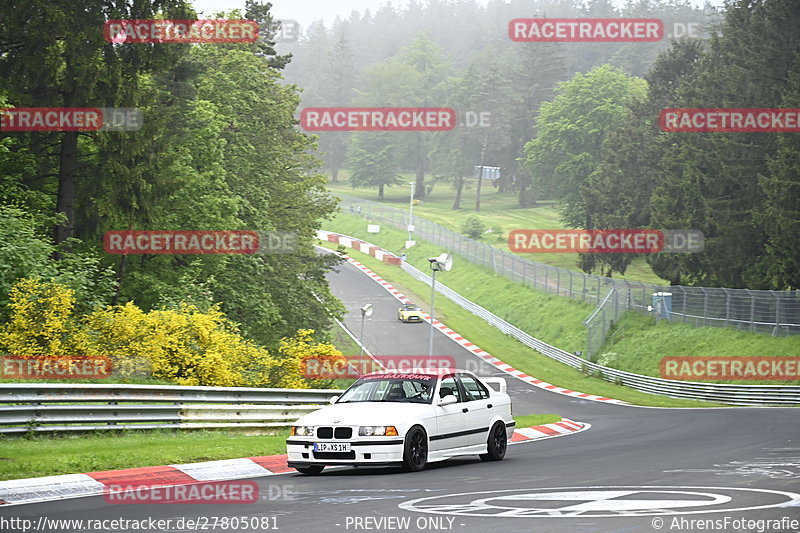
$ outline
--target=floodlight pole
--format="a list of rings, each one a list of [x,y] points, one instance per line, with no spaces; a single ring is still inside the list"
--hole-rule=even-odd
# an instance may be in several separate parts
[[[411,187],[409,207],[410,211],[409,217],[408,232],[408,241],[413,241],[413,209],[414,203],[415,181],[410,182]]]
[[[436,273],[438,269],[436,267],[436,263],[431,263],[432,270],[431,299],[430,325],[429,342],[429,349],[428,353],[429,359],[432,357],[433,346],[434,326],[434,309],[435,289]],[[430,367],[430,360],[429,365]]]
[[[360,356],[363,356],[364,352],[364,330],[365,318],[372,315],[372,308],[371,304],[366,304],[361,307],[361,324],[359,340],[360,350]]]

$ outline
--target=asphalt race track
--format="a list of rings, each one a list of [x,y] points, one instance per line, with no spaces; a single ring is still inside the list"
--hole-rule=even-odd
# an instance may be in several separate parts
[[[586,432],[511,446],[504,461],[486,464],[473,457],[436,464],[419,473],[408,474],[397,470],[329,469],[314,478],[293,473],[259,478],[259,502],[245,505],[123,505],[106,503],[102,496],[0,508],[0,518],[97,519],[180,519],[200,519],[196,527],[167,527],[158,531],[267,531],[275,528],[287,532],[401,531],[626,533],[664,531],[740,531],[797,532],[800,519],[800,410],[787,408],[659,409],[622,406],[577,399],[537,389],[492,368],[437,331],[433,353],[453,356],[461,364],[484,375],[505,375],[516,414],[555,413],[593,426]],[[427,354],[429,325],[400,323],[395,316],[400,303],[383,288],[349,264],[329,277],[334,291],[350,310],[345,322],[354,333],[360,331],[360,307],[369,301],[376,310],[365,326],[366,345],[374,354],[417,355]],[[38,531],[87,531],[73,527]],[[109,528],[104,531],[135,531]]]

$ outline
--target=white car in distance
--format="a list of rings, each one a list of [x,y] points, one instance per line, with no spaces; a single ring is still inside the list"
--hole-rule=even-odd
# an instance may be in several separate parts
[[[448,369],[407,371],[381,371],[363,375],[339,397],[331,397],[331,405],[303,416],[295,423],[287,440],[288,465],[305,474],[318,474],[328,465],[350,465],[358,467],[401,466],[408,471],[423,470],[427,463],[442,461],[452,457],[477,454],[484,461],[497,461],[503,459],[515,425],[504,378],[480,378],[468,371]],[[497,383],[500,390],[496,391],[486,383]]]

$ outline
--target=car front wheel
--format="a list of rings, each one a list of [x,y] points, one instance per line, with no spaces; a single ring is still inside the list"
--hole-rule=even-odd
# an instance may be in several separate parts
[[[410,472],[415,472],[423,470],[427,463],[428,447],[427,436],[423,428],[416,426],[409,431],[406,437],[405,441],[403,459],[403,469]]]
[[[505,425],[501,422],[496,422],[490,431],[487,441],[487,454],[480,454],[480,458],[485,461],[499,461],[504,458],[507,448],[507,434]]]

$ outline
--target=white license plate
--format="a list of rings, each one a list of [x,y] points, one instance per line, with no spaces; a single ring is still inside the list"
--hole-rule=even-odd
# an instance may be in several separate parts
[[[320,443],[314,443],[313,452],[351,452],[351,447],[350,443],[327,443],[324,442]]]

